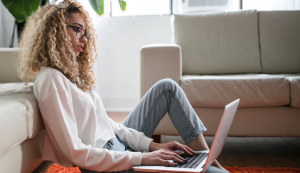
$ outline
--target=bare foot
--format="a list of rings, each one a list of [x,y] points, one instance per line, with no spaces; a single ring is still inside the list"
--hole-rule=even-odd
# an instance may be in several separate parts
[[[211,165],[216,167],[227,171],[226,169],[219,164],[217,160],[216,160],[212,163],[213,164]]]

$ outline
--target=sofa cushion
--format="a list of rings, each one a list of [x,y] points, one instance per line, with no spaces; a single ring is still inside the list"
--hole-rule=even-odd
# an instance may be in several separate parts
[[[259,30],[260,40],[261,62],[262,73],[300,73],[300,51],[299,47],[300,43],[300,11],[258,11]]]
[[[290,84],[290,98],[291,102],[290,105],[291,107],[300,108],[300,74],[282,74],[282,76],[284,76],[289,80]]]
[[[207,12],[195,14],[174,15],[174,31],[175,43],[181,47],[182,51],[182,68],[183,74],[211,74],[234,73],[260,73],[260,63],[258,34],[257,17],[257,10],[245,10],[243,11],[221,12]]]
[[[20,48],[0,48],[0,83],[19,82],[20,82],[23,80],[19,78],[17,71],[17,67],[19,62],[20,62],[17,58],[13,56],[14,53],[20,50]]]
[[[44,124],[43,126],[42,118],[41,114],[39,110],[37,101],[34,95],[30,94],[14,94],[16,95],[5,96],[1,97],[7,101],[18,102],[23,104],[26,108],[26,112],[25,117],[26,115],[27,131],[27,137],[30,138],[34,137],[36,135],[44,129]]]
[[[290,105],[289,86],[289,80],[282,76],[277,75],[255,74],[244,74],[242,75],[207,75],[209,76],[185,75],[183,76],[181,82],[181,86],[190,102],[192,106],[197,107],[222,107],[240,97],[240,102],[239,107],[261,107]]]
[[[37,101],[33,93],[33,83],[29,81],[28,85],[23,85],[25,84],[21,82],[19,83],[8,83],[0,84],[0,96],[2,100],[13,102],[20,103],[24,105],[26,109],[25,112],[27,128],[26,133],[27,131],[27,138],[31,138],[38,134],[38,133],[44,129],[44,125],[43,124],[41,115],[39,110]]]
[[[1,141],[0,154],[0,158],[7,152],[12,148],[27,139],[27,129],[26,110],[26,106],[20,102],[18,102],[11,100],[6,100],[5,98],[1,97],[0,98],[0,137]]]
[[[25,85],[24,82],[17,82],[13,83],[0,83],[0,96],[6,96],[14,94],[32,94],[33,96],[33,82],[29,82],[28,85]]]

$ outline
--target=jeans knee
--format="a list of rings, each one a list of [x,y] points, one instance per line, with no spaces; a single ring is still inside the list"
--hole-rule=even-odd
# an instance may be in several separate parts
[[[166,79],[162,79],[157,82],[157,84],[163,87],[168,87],[172,88],[172,86],[177,84],[175,81],[169,78],[164,78]]]

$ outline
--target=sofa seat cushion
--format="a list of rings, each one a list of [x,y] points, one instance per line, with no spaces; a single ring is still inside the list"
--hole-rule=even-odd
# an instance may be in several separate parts
[[[182,88],[190,102],[193,107],[222,107],[240,97],[240,102],[239,107],[260,107],[277,106],[290,105],[289,80],[283,76],[278,75],[256,74],[242,74],[240,75],[186,75],[182,76],[181,84],[180,84]]]
[[[291,107],[300,108],[300,74],[285,74],[281,75],[284,76],[289,80],[290,86],[290,103],[291,101],[290,105]]]

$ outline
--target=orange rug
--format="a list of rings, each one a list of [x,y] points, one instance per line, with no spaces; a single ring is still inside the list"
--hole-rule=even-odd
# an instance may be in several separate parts
[[[300,173],[300,168],[294,168],[286,167],[282,168],[278,167],[273,168],[269,167],[268,168],[252,167],[241,167],[237,166],[231,167],[224,166],[224,168],[228,170],[231,173]]]
[[[300,168],[289,168],[291,167],[282,168],[276,167],[278,168],[270,168],[272,167],[267,168],[263,168],[257,167],[259,168],[253,167],[241,167],[237,166],[231,167],[224,166],[224,168],[228,170],[231,173],[300,173]],[[55,163],[51,165],[51,167],[47,169],[46,173],[81,173],[78,167],[63,167]]]

